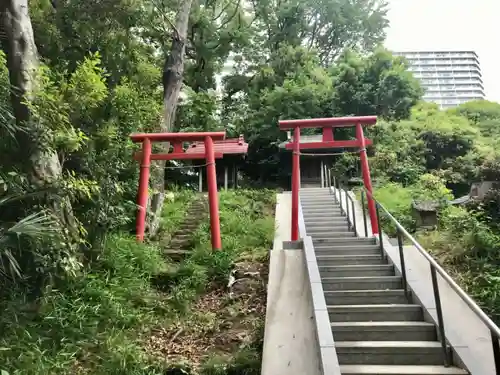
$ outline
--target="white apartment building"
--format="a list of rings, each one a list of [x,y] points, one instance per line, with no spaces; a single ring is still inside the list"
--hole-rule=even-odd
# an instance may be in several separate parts
[[[393,55],[405,57],[410,65],[410,69],[416,78],[420,80],[425,92],[423,99],[429,102],[433,102],[437,104],[443,109],[450,108],[472,100],[484,99],[485,96],[479,60],[477,54],[473,51],[410,51],[408,52],[393,52]]]

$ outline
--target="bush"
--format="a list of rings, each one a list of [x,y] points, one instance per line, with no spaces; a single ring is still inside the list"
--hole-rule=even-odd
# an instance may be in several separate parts
[[[448,200],[452,199],[453,197],[449,189],[447,189],[442,180],[435,176],[430,174],[423,174],[419,179],[416,184],[405,187],[397,183],[387,183],[383,185],[375,187],[374,194],[375,198],[408,230],[413,233],[416,229],[416,221],[412,213],[412,202],[415,200],[431,200],[441,202],[441,211],[445,208]],[[396,236],[396,229],[392,222],[381,212],[381,221],[385,232],[392,236]]]
[[[3,301],[4,312],[0,318],[0,330],[3,334],[0,340],[0,362],[4,368],[14,374],[67,374],[71,367],[77,373],[77,367],[92,368],[95,374],[135,374],[143,374],[137,369],[147,367],[147,362],[132,332],[147,324],[152,324],[158,317],[157,312],[162,309],[166,311],[165,305],[150,286],[149,278],[167,267],[158,248],[150,245],[138,244],[134,238],[116,235],[107,240],[98,268],[86,269],[83,275],[59,287],[46,290],[42,298],[30,307],[14,293],[8,301]]]

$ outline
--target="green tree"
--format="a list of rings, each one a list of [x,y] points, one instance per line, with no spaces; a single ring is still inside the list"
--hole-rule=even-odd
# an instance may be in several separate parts
[[[256,17],[255,26],[259,31],[263,30],[265,34],[263,41],[268,53],[275,51],[285,44],[296,46],[304,46],[309,49],[317,51],[319,61],[324,66],[331,65],[344,49],[370,50],[383,41],[385,37],[385,29],[388,25],[387,14],[387,1],[374,0],[338,0],[332,1],[322,0],[316,1],[308,0],[304,1],[290,0],[285,1],[255,0],[253,4],[253,11]]]
[[[386,49],[378,49],[366,58],[349,50],[345,51],[331,70],[335,92],[334,98],[331,104],[331,112],[341,115],[378,115],[388,119],[401,119],[409,117],[411,109],[421,97],[423,93],[419,83],[408,70],[406,63],[401,58],[393,57]]]
[[[118,84],[121,78],[135,74],[139,66],[145,62],[151,63],[156,60],[154,54],[157,49],[153,43],[147,43],[151,28],[149,16],[150,2],[119,0],[101,1],[97,0],[81,1],[59,0],[34,0],[31,5],[31,9],[36,41],[40,54],[49,65],[60,71],[67,70],[71,72],[75,70],[80,62],[90,53],[98,52],[101,56],[102,64],[108,75],[107,84],[114,85]]]

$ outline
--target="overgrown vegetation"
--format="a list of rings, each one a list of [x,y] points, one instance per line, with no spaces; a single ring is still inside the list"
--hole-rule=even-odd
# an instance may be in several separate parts
[[[242,191],[221,193],[221,216],[224,251],[212,253],[205,228],[199,228],[195,253],[178,265],[164,258],[161,249],[153,245],[138,244],[135,239],[125,235],[114,235],[107,239],[99,260],[92,268],[84,267],[79,276],[56,287],[48,287],[36,303],[28,304],[20,296],[21,290],[5,299],[0,324],[0,367],[12,374],[163,374],[167,368],[191,368],[204,374],[230,374],[233,368],[238,368],[239,374],[260,374],[260,354],[265,304],[265,266],[274,231],[274,221],[272,214],[275,194],[271,191]],[[233,296],[227,286],[230,270],[245,263],[259,272],[253,283]],[[179,192],[173,196],[181,199],[187,194]]]

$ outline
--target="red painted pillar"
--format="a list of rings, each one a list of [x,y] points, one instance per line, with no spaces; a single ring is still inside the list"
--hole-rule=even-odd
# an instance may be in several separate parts
[[[379,233],[379,230],[377,220],[375,203],[372,197],[373,192],[372,191],[371,177],[370,172],[366,149],[364,134],[363,129],[361,124],[356,124],[356,137],[360,144],[360,157],[362,173],[365,188],[366,188],[369,193],[367,196],[367,201],[372,230],[372,234],[375,235]]]
[[[216,177],[216,171],[214,149],[213,139],[208,135],[205,139],[206,161],[207,182],[209,203],[211,234],[212,250],[218,250],[222,249],[220,231],[219,209],[218,204],[218,197]]]
[[[294,144],[293,150],[292,181],[292,202],[291,233],[291,241],[299,241],[299,227],[298,223],[299,217],[299,200],[300,178],[300,128],[296,127],[294,130],[293,140]]]
[[[138,208],[136,222],[136,236],[137,240],[142,242],[144,238],[145,230],[146,214],[148,198],[148,193],[150,169],[151,154],[152,150],[150,138],[145,138],[142,145],[142,156],[141,160],[139,181],[137,202]]]

